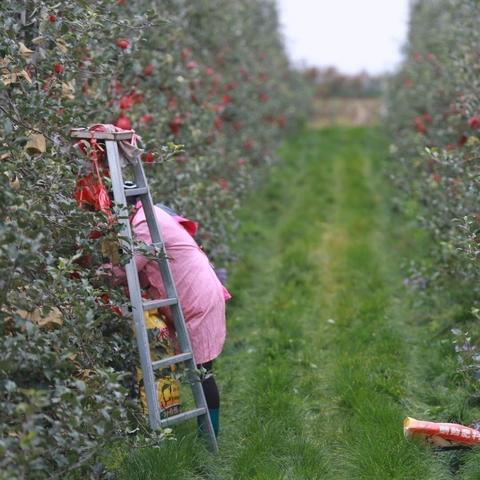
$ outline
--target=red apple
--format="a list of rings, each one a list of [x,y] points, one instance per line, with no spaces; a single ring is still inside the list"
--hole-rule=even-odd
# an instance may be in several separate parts
[[[168,101],[168,109],[173,110],[175,110],[177,107],[177,101],[176,97],[172,96],[174,97],[170,97]]]
[[[414,120],[414,126],[417,132],[421,133],[422,134],[426,134],[427,132],[427,130],[424,122],[422,117],[421,116],[417,116]]]
[[[222,128],[223,124],[223,120],[221,116],[216,116],[214,121],[213,125],[216,130],[220,130]]]
[[[145,114],[140,117],[140,122],[145,124],[151,122],[153,120],[153,116],[150,114]]]
[[[217,182],[219,186],[222,190],[227,191],[229,190],[229,181],[224,178],[220,178]]]
[[[144,67],[143,72],[145,76],[151,76],[153,74],[154,70],[154,66],[151,64],[149,64]]]
[[[433,120],[430,114],[426,113],[422,115],[422,117],[425,123],[427,123],[431,124]]]
[[[244,143],[243,146],[245,150],[250,150],[252,149],[254,145],[252,140],[251,139],[247,139]]]
[[[124,50],[128,48],[130,44],[128,39],[120,38],[116,40],[116,46],[119,48]]]
[[[269,98],[267,93],[265,92],[261,92],[258,97],[260,101],[264,103],[264,102],[268,101],[268,97]]]
[[[132,128],[132,124],[130,119],[122,113],[118,118],[115,123],[115,126],[125,130],[131,130]]]
[[[233,82],[227,82],[229,83],[225,84],[225,91],[229,92],[230,91],[235,90],[237,87],[238,86],[236,82],[232,81]]]
[[[120,109],[127,110],[131,108],[133,106],[134,100],[132,95],[124,95],[120,100],[120,104],[119,102]]]
[[[284,115],[280,115],[277,120],[277,125],[278,123],[279,128],[285,128],[287,124],[287,117]]]
[[[152,152],[148,152],[144,154],[143,154],[142,158],[145,163],[153,163],[155,158],[153,153]]]
[[[184,122],[183,117],[180,115],[176,115],[172,120],[169,125],[172,134],[174,135],[178,135]]]
[[[472,116],[468,121],[470,128],[475,129],[479,127],[480,125],[480,119],[476,116]]]

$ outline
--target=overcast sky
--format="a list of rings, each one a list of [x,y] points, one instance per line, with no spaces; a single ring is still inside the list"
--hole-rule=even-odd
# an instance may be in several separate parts
[[[295,64],[303,62],[310,66],[335,66],[344,73],[357,73],[363,70],[373,74],[394,70],[401,58],[401,49],[406,39],[408,23],[408,10],[409,0],[277,0],[284,37],[290,57]]]

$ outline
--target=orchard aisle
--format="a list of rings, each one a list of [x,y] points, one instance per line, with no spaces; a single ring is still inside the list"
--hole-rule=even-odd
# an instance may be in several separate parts
[[[449,478],[448,468],[425,450],[405,441],[402,432],[402,421],[411,399],[410,374],[422,368],[415,355],[416,343],[424,333],[407,324],[408,309],[400,265],[411,247],[408,230],[390,218],[384,177],[382,171],[388,145],[376,130],[363,128],[347,129],[334,128],[304,133],[288,143],[281,152],[284,160],[263,189],[243,211],[241,240],[237,249],[242,254],[231,287],[234,295],[229,322],[229,341],[218,364],[219,382],[222,392],[221,454],[216,459],[199,452],[197,442],[187,435],[169,449],[132,458],[126,465],[125,478],[166,478],[176,472],[175,478],[242,479],[430,479]],[[140,459],[149,466],[139,467]]]
[[[306,133],[289,144],[284,151],[285,164],[270,185],[261,203],[263,212],[248,220],[250,246],[261,249],[250,256],[251,277],[242,277],[243,283],[234,289],[241,290],[253,283],[245,292],[242,307],[251,305],[236,322],[235,339],[246,342],[236,347],[233,339],[222,363],[222,375],[228,376],[228,359],[235,367],[236,353],[251,348],[253,359],[244,361],[240,383],[248,382],[248,390],[232,384],[232,393],[225,391],[225,398],[235,396],[242,409],[244,421],[233,425],[231,434],[238,444],[227,449],[235,455],[228,478],[330,478],[335,479],[438,478],[437,465],[420,450],[403,439],[402,422],[405,412],[403,398],[407,393],[407,374],[412,360],[398,296],[403,289],[398,244],[393,243],[387,200],[382,198],[384,178],[382,173],[387,146],[377,131],[366,129],[333,129]],[[235,405],[230,402],[232,415]]]

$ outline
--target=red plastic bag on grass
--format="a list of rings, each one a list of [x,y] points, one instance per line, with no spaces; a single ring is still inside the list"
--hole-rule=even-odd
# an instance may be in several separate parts
[[[426,443],[439,447],[470,446],[480,445],[480,431],[463,425],[450,423],[440,423],[417,420],[406,416],[404,423],[404,436],[409,439],[420,440]]]

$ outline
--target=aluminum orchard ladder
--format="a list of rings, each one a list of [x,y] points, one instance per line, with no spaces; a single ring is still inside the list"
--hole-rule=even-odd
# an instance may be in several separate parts
[[[134,188],[126,188],[122,171],[122,155],[118,146],[118,142],[132,139],[133,131],[111,133],[105,132],[93,132],[83,129],[71,129],[71,138],[88,140],[95,139],[105,144],[105,153],[111,178],[114,201],[121,211],[118,220],[121,226],[122,241],[132,255],[128,263],[125,267],[136,337],[139,353],[148,409],[149,424],[152,429],[165,428],[198,417],[201,431],[208,443],[210,450],[217,452],[218,447],[192,349],[184,317],[172,275],[160,229],[156,221],[153,203],[141,159],[137,158],[134,162],[130,161],[128,165],[132,167],[133,177]],[[167,298],[146,301],[142,298],[138,272],[133,254],[134,246],[132,231],[128,217],[127,197],[135,197],[141,201],[152,240],[152,244],[166,292]],[[161,418],[161,408],[158,401],[154,372],[183,362],[192,378],[190,383],[196,408],[165,418]],[[143,312],[169,306],[181,352],[173,356],[154,361],[151,359],[149,342]]]

